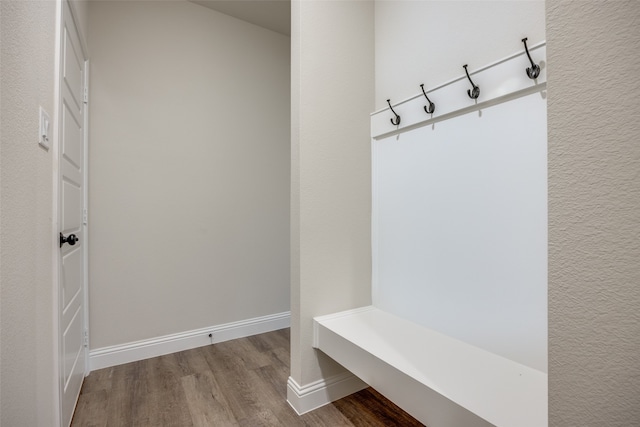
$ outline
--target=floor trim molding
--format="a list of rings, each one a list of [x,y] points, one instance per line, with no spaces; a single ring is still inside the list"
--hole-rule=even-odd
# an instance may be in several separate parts
[[[275,314],[219,325],[123,344],[90,350],[89,355],[90,370],[95,370],[159,356],[231,340],[290,327],[290,312],[284,312]]]
[[[287,401],[297,414],[301,415],[366,388],[369,386],[350,372],[347,372],[301,386],[290,376],[287,382]]]

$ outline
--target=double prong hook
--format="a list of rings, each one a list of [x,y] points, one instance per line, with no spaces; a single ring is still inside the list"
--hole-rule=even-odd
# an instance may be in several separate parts
[[[465,70],[466,75],[473,87],[473,89],[469,90],[467,90],[468,96],[473,99],[477,99],[479,97],[480,93],[480,88],[474,84],[474,83],[471,79],[467,68],[468,65],[466,63],[463,67]]]
[[[424,89],[424,84],[421,84],[420,86],[426,99],[429,104],[427,108],[427,106],[424,106],[424,109],[427,114],[433,114],[433,113],[435,110],[435,105],[428,97]]]
[[[523,42],[525,47],[526,53],[531,64],[531,67],[526,69],[527,76],[531,79],[536,79],[539,75],[541,70],[539,65],[535,64],[532,59],[529,52],[526,41],[527,42],[528,38],[524,37],[521,42]]]
[[[395,121],[394,123],[394,119],[390,119],[391,123],[396,126],[398,126],[399,125],[401,121],[401,117],[394,111],[390,103],[390,99],[387,100],[389,107],[395,116]]]

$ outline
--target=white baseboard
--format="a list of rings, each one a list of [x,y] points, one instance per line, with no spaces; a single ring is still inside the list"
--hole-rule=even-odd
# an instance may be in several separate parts
[[[289,377],[287,384],[287,401],[298,414],[301,415],[366,388],[369,386],[350,372],[346,372],[326,379],[316,381],[301,387],[293,378]]]
[[[290,312],[276,314],[194,330],[118,345],[94,349],[89,352],[90,369],[95,370],[191,349],[226,341],[290,327]]]

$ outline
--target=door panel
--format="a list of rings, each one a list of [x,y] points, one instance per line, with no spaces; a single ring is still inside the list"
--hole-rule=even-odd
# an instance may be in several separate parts
[[[60,99],[59,166],[59,216],[60,232],[66,237],[73,233],[78,239],[74,245],[66,243],[60,248],[58,312],[59,317],[60,383],[62,427],[69,427],[85,373],[86,349],[84,340],[85,328],[85,314],[84,253],[85,237],[83,221],[85,164],[84,166],[84,103],[85,59],[68,2],[63,0],[63,23],[62,27]]]
[[[70,182],[65,179],[62,183],[61,187],[62,191],[63,203],[62,207],[63,213],[62,232],[66,235],[71,233],[75,234],[79,237],[78,233],[81,233],[82,199],[83,197],[81,185],[73,182]],[[80,241],[76,246],[79,244],[82,245]]]
[[[69,108],[69,104],[65,103],[63,111],[63,127],[64,131],[63,140],[62,154],[67,162],[79,173],[82,160],[82,152],[83,134],[82,125],[76,121],[76,117],[81,117],[81,112],[75,111]]]
[[[79,237],[81,237],[77,234],[82,232],[81,226],[82,210],[82,186],[75,183],[64,180],[61,187],[63,200],[62,211],[64,219],[62,222],[62,233],[66,235],[72,233]],[[82,244],[80,241],[75,245]]]
[[[75,103],[77,109],[82,109],[82,103],[83,77],[84,59],[77,51],[81,49],[78,37],[74,28],[69,28],[65,26],[64,31],[63,64],[63,78],[66,85],[69,89],[71,93],[71,98]]]
[[[83,268],[82,264],[83,260],[83,256],[82,251],[76,249],[67,254],[63,257],[62,264],[63,288],[63,305],[67,311],[71,306],[72,301],[74,297],[78,297],[78,295],[82,290],[82,274]],[[67,313],[63,313],[64,316]]]
[[[82,319],[81,306],[78,304],[76,309],[72,316],[67,328],[63,333],[63,344],[65,357],[64,364],[64,385],[65,391],[73,389],[74,383],[77,387],[77,382],[82,380],[75,368],[80,360],[81,351],[78,351],[82,345]]]

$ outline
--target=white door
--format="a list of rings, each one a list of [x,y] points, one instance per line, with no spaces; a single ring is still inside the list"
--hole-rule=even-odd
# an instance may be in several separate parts
[[[59,124],[59,210],[60,237],[59,278],[59,330],[60,390],[62,426],[69,426],[85,374],[85,313],[84,264],[83,247],[85,243],[85,234],[83,228],[84,190],[84,114],[85,58],[75,24],[67,1],[62,1],[61,52]]]

